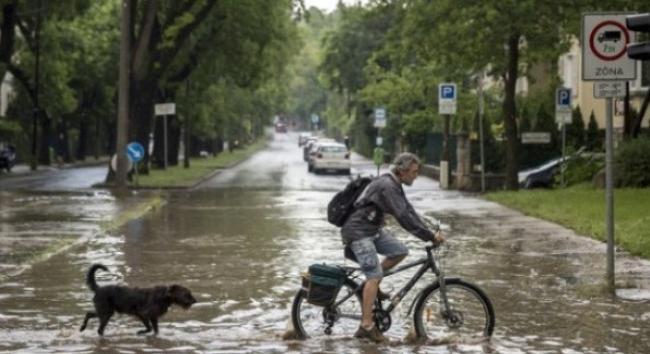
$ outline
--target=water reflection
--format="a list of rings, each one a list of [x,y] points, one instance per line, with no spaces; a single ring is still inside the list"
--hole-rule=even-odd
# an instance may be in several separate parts
[[[299,154],[291,158],[272,156],[296,147],[291,141],[291,147],[276,146],[243,166],[244,170],[262,165],[264,160],[283,159],[268,173],[253,174],[235,170],[225,174],[219,182],[221,188],[169,193],[166,206],[109,234],[99,234],[69,251],[36,265],[8,282],[0,283],[0,351],[23,353],[68,353],[85,352],[119,353],[147,352],[326,353],[604,353],[609,352],[650,353],[650,303],[615,300],[601,290],[603,257],[602,249],[560,234],[552,227],[534,229],[528,218],[508,219],[490,209],[490,204],[455,192],[440,191],[434,183],[420,178],[408,192],[416,208],[432,218],[443,221],[449,231],[451,248],[443,263],[448,275],[459,276],[481,286],[493,300],[497,318],[495,336],[491,342],[460,343],[452,338],[435,338],[424,344],[407,340],[413,316],[406,313],[418,290],[434,279],[430,274],[411,291],[394,313],[392,329],[387,333],[393,343],[380,347],[353,339],[352,334],[298,341],[281,339],[288,329],[291,300],[299,285],[299,275],[313,262],[344,263],[338,230],[325,221],[325,204],[346,179],[341,176],[307,176]],[[120,283],[138,286],[179,283],[190,288],[199,302],[187,312],[174,307],[160,322],[159,337],[134,335],[142,324],[128,316],[116,316],[110,321],[105,338],[98,338],[94,321],[87,331],[77,332],[84,314],[90,309],[92,294],[83,282],[90,264],[100,261],[111,271],[96,273],[99,284]],[[117,208],[112,195],[93,203],[92,196],[69,202],[59,196],[9,195],[1,193],[0,220],[19,220],[29,213],[16,205],[47,209],[45,216],[39,214],[32,226],[14,222],[0,230],[2,237],[36,238],[66,230],[66,235],[97,232],[97,225]],[[423,244],[393,223],[388,225],[412,252],[407,261],[423,256]],[[390,278],[381,288],[398,290],[413,273],[408,271]]]

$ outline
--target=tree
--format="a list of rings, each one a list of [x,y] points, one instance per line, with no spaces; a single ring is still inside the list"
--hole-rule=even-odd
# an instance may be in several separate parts
[[[586,145],[588,151],[602,151],[602,143],[600,130],[596,121],[594,112],[592,111],[590,115],[589,122],[587,127],[586,138]]]
[[[49,148],[52,140],[51,131],[54,124],[65,125],[65,120],[61,120],[61,116],[69,112],[76,105],[74,92],[67,86],[71,73],[66,50],[61,44],[60,32],[61,24],[85,13],[93,2],[86,0],[76,0],[64,3],[33,0],[6,0],[1,2],[2,10],[0,48],[0,75],[4,76],[6,72],[10,72],[17,84],[15,88],[19,95],[25,95],[28,99],[15,101],[23,105],[13,108],[14,118],[22,121],[22,126],[31,128],[22,131],[36,131],[36,127],[31,125],[37,121],[41,127],[39,159],[42,164],[49,164]],[[35,134],[30,139],[35,146],[38,138]],[[40,56],[47,57],[47,60],[34,60]],[[45,86],[49,90],[41,90]]]
[[[571,123],[567,125],[566,130],[566,142],[567,146],[570,146],[577,150],[582,147],[585,143],[585,126],[583,118],[580,107],[578,105],[572,112],[572,119]]]
[[[518,128],[516,118],[516,84],[519,77],[527,75],[529,69],[542,58],[556,57],[560,53],[568,48],[570,33],[570,23],[578,18],[577,8],[580,4],[566,1],[542,2],[531,0],[520,1],[510,0],[465,2],[462,7],[452,0],[407,2],[409,9],[405,40],[409,42],[420,61],[434,63],[448,72],[446,77],[461,79],[469,73],[488,69],[488,74],[495,80],[503,83],[504,89],[503,110],[506,144],[506,188],[517,189],[518,155]]]

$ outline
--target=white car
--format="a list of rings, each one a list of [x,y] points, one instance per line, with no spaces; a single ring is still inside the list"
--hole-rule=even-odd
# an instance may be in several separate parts
[[[310,157],[310,171],[317,173],[323,172],[329,170],[333,170],[347,174],[350,174],[351,163],[350,160],[350,153],[344,144],[333,142],[324,142],[318,144],[313,155]]]
[[[301,147],[307,142],[308,138],[312,137],[311,133],[305,132],[301,132],[298,137],[298,146]]]

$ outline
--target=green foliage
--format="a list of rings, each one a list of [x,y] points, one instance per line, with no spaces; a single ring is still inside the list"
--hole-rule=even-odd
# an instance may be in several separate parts
[[[602,170],[604,165],[603,155],[591,155],[587,156],[579,155],[568,160],[566,164],[565,164],[564,179],[565,186],[570,186],[586,182],[590,182],[595,174]],[[560,187],[561,177],[559,174],[555,176],[555,185]],[[570,155],[571,153],[566,154]]]
[[[586,146],[588,151],[603,151],[603,142],[599,128],[593,111],[592,111],[590,115],[589,122],[587,127],[586,136]]]
[[[566,143],[567,147],[572,147],[576,150],[585,145],[586,135],[585,126],[582,114],[579,106],[573,110],[572,115],[572,122],[566,126]]]
[[[618,148],[616,158],[616,168],[618,181],[622,186],[631,187],[650,187],[650,139],[644,137],[621,143]]]

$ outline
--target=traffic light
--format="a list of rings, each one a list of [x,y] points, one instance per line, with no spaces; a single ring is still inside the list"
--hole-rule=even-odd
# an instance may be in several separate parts
[[[626,27],[631,31],[647,33],[650,33],[650,13],[645,13],[643,14],[639,14],[631,15],[626,17]],[[627,53],[629,58],[635,60],[650,60],[650,41],[646,41],[644,42],[627,44]]]

